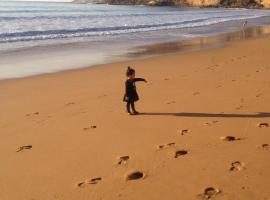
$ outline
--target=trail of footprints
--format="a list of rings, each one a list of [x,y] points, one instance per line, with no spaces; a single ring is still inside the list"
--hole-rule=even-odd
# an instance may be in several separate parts
[[[204,189],[203,193],[202,193],[198,195],[197,196],[202,199],[210,199],[216,196],[221,193],[221,190],[217,188],[212,187],[208,187]],[[132,181],[136,180],[143,179],[147,176],[146,175],[143,171],[132,171],[125,176],[125,180],[128,181]],[[83,188],[87,186],[88,185],[95,185],[102,181],[102,177],[95,177],[78,183],[77,185],[79,188]],[[245,168],[245,164],[240,161],[233,161],[229,167],[229,171],[241,171]],[[123,165],[127,164],[130,159],[130,155],[125,155],[117,158],[117,165]],[[226,142],[233,142],[237,141],[242,140],[242,138],[234,137],[236,136],[224,136],[220,137],[220,139]],[[183,157],[187,155],[188,151],[183,149],[179,150],[179,149],[174,151],[173,156],[175,158]],[[168,148],[177,146],[175,142],[170,142],[170,143],[159,145],[157,146],[158,150],[162,150]],[[19,152],[32,149],[32,145],[25,145],[19,147],[16,152]],[[256,125],[260,128],[270,127],[268,126],[270,125],[266,122],[262,122]],[[179,131],[181,135],[185,135],[191,132],[187,129],[183,129]],[[264,150],[268,150],[269,148],[269,144],[262,144],[262,145],[258,147]],[[83,130],[96,129],[97,127],[96,125],[92,125],[89,127],[83,128]],[[209,122],[205,123],[205,125],[209,125],[217,123],[219,121],[211,121],[213,122]],[[38,113],[34,113],[32,114],[37,115],[40,113],[36,112]]]
[[[206,187],[201,194],[198,194],[197,197],[201,199],[211,199],[220,194],[221,194],[221,190],[217,188],[213,187]],[[133,171],[125,175],[125,180],[128,181],[133,181],[140,180],[146,178],[146,174],[142,171]],[[241,171],[245,169],[246,168],[244,163],[240,161],[235,161],[230,164],[228,171],[233,172]],[[99,183],[102,179],[101,177],[96,177],[98,178],[94,178],[78,183],[78,187],[82,188],[86,186],[87,185],[95,185]],[[178,149],[173,151],[173,158],[177,159],[186,156],[188,153],[188,151],[184,149]],[[174,142],[169,142],[171,143],[162,144],[157,146],[158,151],[159,150],[169,149],[171,148],[176,149],[176,143]],[[229,135],[230,136],[224,136],[220,137],[221,140],[225,142],[234,142],[244,139],[242,138],[241,138]],[[130,159],[130,155],[125,155],[117,158],[117,165],[126,165]],[[178,131],[181,135],[185,135],[191,132],[187,129],[183,129]],[[269,124],[265,122],[262,122],[257,125],[260,128],[269,127]],[[269,148],[269,144],[262,144],[262,145],[258,147],[264,150],[268,150]],[[211,121],[213,122],[209,122],[205,123],[205,125],[209,125],[214,124],[220,122],[218,121]]]

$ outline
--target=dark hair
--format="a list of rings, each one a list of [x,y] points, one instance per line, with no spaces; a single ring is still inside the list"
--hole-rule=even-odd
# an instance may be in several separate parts
[[[126,72],[126,76],[129,76],[135,73],[135,71],[136,70],[132,69],[129,65]]]

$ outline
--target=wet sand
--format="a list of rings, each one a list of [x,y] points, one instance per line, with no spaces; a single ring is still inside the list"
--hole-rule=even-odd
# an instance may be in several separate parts
[[[270,71],[269,57],[270,47],[270,36],[228,43],[221,48],[213,48],[197,52],[179,53],[138,60],[116,63],[83,69],[27,78],[1,81],[0,86],[0,136],[0,200],[46,200],[50,199],[91,200],[137,199],[156,200],[167,199],[174,200],[183,199],[187,200],[202,199],[239,200],[270,199],[270,159],[269,155],[270,133],[270,83],[269,79]],[[129,116],[125,111],[125,105],[122,99],[124,90],[125,72],[127,64],[136,68],[137,76],[146,78],[148,83],[137,83],[140,101],[136,103],[137,109],[143,114],[136,116]]]

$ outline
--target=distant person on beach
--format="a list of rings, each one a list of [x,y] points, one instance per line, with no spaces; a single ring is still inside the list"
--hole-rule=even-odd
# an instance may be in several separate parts
[[[242,29],[244,30],[247,24],[247,20],[245,20],[245,21],[242,25]]]
[[[136,111],[135,106],[135,102],[139,100],[139,97],[136,90],[136,85],[134,84],[138,81],[142,81],[147,82],[145,79],[141,78],[135,78],[135,70],[128,66],[126,73],[127,79],[125,83],[125,93],[123,101],[127,102],[126,106],[127,112],[131,115],[136,115],[140,113]],[[130,106],[132,110],[132,112],[131,113]]]

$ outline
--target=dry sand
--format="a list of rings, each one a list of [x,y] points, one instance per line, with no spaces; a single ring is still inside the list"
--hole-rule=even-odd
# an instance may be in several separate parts
[[[270,194],[270,137],[270,127],[258,127],[258,123],[270,123],[270,36],[261,38],[227,44],[224,48],[212,49],[206,51],[169,55],[141,60],[111,64],[80,70],[7,81],[1,81],[0,86],[0,159],[0,200],[7,200],[165,200],[221,199],[232,200],[270,200]],[[127,64],[135,67],[138,77],[145,77],[149,83],[137,83],[140,100],[136,105],[142,115],[130,116],[125,113],[125,105],[122,101],[126,68]],[[226,136],[236,136],[236,141],[226,141]]]

